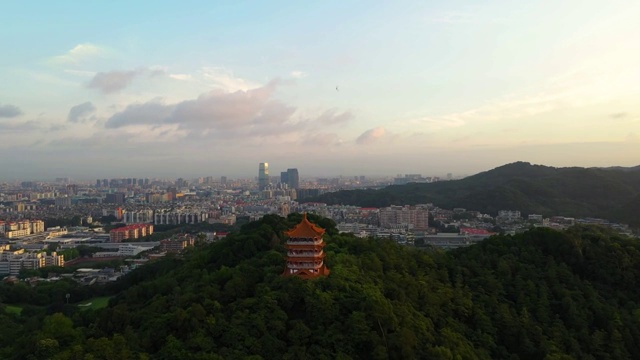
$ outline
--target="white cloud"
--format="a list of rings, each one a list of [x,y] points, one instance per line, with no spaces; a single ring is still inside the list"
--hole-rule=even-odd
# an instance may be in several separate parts
[[[384,127],[378,127],[367,130],[363,133],[356,139],[356,143],[362,145],[366,145],[375,143],[389,136],[389,134]]]
[[[189,74],[169,74],[168,76],[173,79],[185,81],[193,79],[191,78],[193,77]]]
[[[290,73],[290,76],[294,78],[299,79],[306,77],[307,77],[307,73],[304,72],[299,70],[295,70]]]
[[[69,50],[66,54],[53,57],[51,60],[53,63],[64,64],[77,64],[88,59],[103,55],[105,51],[104,49],[96,45],[89,43],[85,43],[76,45],[73,49]]]
[[[173,103],[167,103],[156,100],[143,103],[132,104],[109,118],[104,125],[108,129],[118,129],[142,126],[149,128],[176,125],[192,139],[204,137],[221,141],[235,141],[240,138],[245,139],[259,139],[264,142],[270,139],[282,139],[302,141],[313,133],[325,132],[328,127],[343,125],[354,117],[350,112],[343,112],[333,109],[318,113],[314,116],[299,117],[296,108],[274,98],[279,81],[272,81],[267,85],[249,90],[229,93],[221,90],[215,90],[205,93],[194,99]],[[323,143],[329,137],[324,136]],[[338,141],[334,136],[334,144]]]
[[[200,72],[203,79],[209,84],[228,92],[245,91],[260,87],[260,84],[236,77],[232,72],[226,69],[218,67],[203,67]]]

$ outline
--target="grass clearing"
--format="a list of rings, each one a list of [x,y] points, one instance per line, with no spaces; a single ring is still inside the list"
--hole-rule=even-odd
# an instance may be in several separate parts
[[[98,297],[94,298],[77,305],[81,308],[88,309],[93,309],[95,310],[103,308],[107,306],[108,302],[111,297],[109,296],[105,296],[103,297]]]
[[[5,310],[8,313],[17,314],[15,315],[20,315],[23,309],[22,307],[18,306],[10,305],[6,305]]]

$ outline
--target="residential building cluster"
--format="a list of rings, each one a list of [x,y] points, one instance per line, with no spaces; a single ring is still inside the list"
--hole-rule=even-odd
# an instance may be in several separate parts
[[[187,248],[187,247],[194,246],[195,242],[195,237],[191,235],[185,234],[181,234],[183,235],[176,236],[166,239],[160,241],[160,250],[165,252],[176,253],[181,251]]]
[[[26,252],[25,249],[11,250],[9,245],[0,245],[0,275],[18,275],[22,269],[38,269],[47,266],[64,266],[64,256],[53,252],[49,256],[44,252]]]
[[[40,220],[34,220],[22,219],[24,220],[12,221],[6,221],[0,220],[0,237],[4,237],[8,239],[12,239],[27,236],[33,234],[43,233],[45,230],[45,225],[44,221]]]
[[[409,206],[400,204],[382,208],[366,208],[344,205],[329,206],[325,204],[305,202],[308,198],[326,192],[344,189],[379,188],[393,184],[441,181],[439,177],[425,177],[420,174],[406,174],[391,178],[369,178],[362,176],[303,179],[295,167],[276,172],[279,176],[269,176],[273,164],[265,162],[258,164],[258,175],[249,179],[233,179],[226,177],[203,177],[191,180],[180,178],[173,180],[139,178],[99,179],[89,184],[73,183],[69,178],[60,178],[53,182],[26,182],[0,185],[0,217],[4,219],[0,227],[0,238],[30,246],[61,238],[60,246],[75,246],[84,241],[113,241],[114,246],[140,238],[153,232],[153,226],[161,226],[204,223],[233,225],[240,218],[255,220],[267,214],[287,215],[294,212],[307,212],[329,217],[335,221],[340,231],[353,233],[359,236],[370,236],[394,239],[402,244],[432,245],[446,248],[465,246],[498,232],[515,233],[536,226],[563,228],[575,223],[597,223],[607,225],[628,233],[628,227],[598,219],[576,219],[556,217],[544,217],[538,214],[522,214],[517,210],[501,210],[496,214],[486,214],[461,208],[443,209],[427,204]],[[120,222],[128,225],[109,234],[93,235],[67,243],[67,227],[45,228],[46,222],[32,219],[48,220],[57,218],[77,218],[78,223],[99,227],[101,223]],[[130,247],[108,249],[98,256],[126,256],[143,250]],[[166,242],[167,249],[183,245]],[[453,175],[447,175],[445,179],[453,179]]]
[[[419,205],[417,206],[390,206],[392,207],[381,208],[379,212],[380,226],[384,228],[403,228],[409,230],[417,230],[424,231],[428,229],[428,215],[429,213],[427,205]]]
[[[137,239],[149,235],[153,234],[153,224],[141,223],[143,224],[133,224],[111,230],[109,234],[110,236],[110,241],[113,243],[117,243],[122,242],[126,240]]]

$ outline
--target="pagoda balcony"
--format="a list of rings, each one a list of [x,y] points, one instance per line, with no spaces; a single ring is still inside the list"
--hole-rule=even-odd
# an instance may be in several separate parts
[[[321,251],[322,252],[306,252],[296,253],[290,252],[286,255],[289,257],[314,257],[320,257],[324,258],[326,255],[325,253]]]
[[[316,241],[291,241],[291,239],[290,239],[287,241],[287,245],[300,246],[313,246],[324,245],[324,241],[320,240]]]
[[[288,268],[293,269],[308,269],[312,268],[316,269],[322,267],[324,263],[320,262],[318,263],[309,263],[308,265],[294,264],[288,263],[287,266]]]
[[[287,256],[290,257],[325,257],[325,253],[323,252],[310,252],[298,253],[298,254],[289,252],[291,253],[287,253]]]
[[[292,263],[303,262],[312,262],[324,259],[325,258],[325,254],[321,255],[323,256],[309,256],[305,257],[301,256],[297,257],[290,257],[288,258],[288,262]]]
[[[307,239],[293,238],[289,238],[287,242],[287,244],[304,245],[318,244],[323,243],[323,241],[320,237],[320,239]]]

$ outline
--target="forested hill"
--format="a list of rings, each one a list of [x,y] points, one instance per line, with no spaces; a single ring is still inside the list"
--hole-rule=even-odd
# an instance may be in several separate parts
[[[84,310],[72,304],[49,307],[48,314],[26,305],[22,315],[0,311],[0,359],[11,359],[434,359],[640,359],[640,244],[596,227],[573,228],[564,233],[539,228],[517,236],[495,236],[477,245],[448,252],[403,247],[387,240],[359,239],[347,234],[337,234],[332,220],[308,217],[327,229],[326,261],[331,270],[330,277],[308,280],[281,277],[285,263],[282,232],[301,220],[299,213],[286,219],[271,215],[245,226],[241,231],[216,244],[198,246],[181,257],[166,258],[136,270],[114,286],[92,290],[115,295],[105,310]],[[23,302],[38,301],[37,289],[21,284],[0,284],[0,304],[21,298]],[[74,299],[91,288],[67,288]]]
[[[557,168],[531,164],[523,162],[517,162],[459,180],[430,183],[414,183],[390,186],[379,190],[351,190],[325,194],[313,200],[330,204],[341,204],[368,207],[382,207],[392,205],[431,203],[442,208],[460,207],[495,215],[500,210],[512,209],[519,210],[525,214],[557,215],[575,217],[601,217],[640,227],[640,217],[636,216],[640,209],[640,167],[628,168]]]

